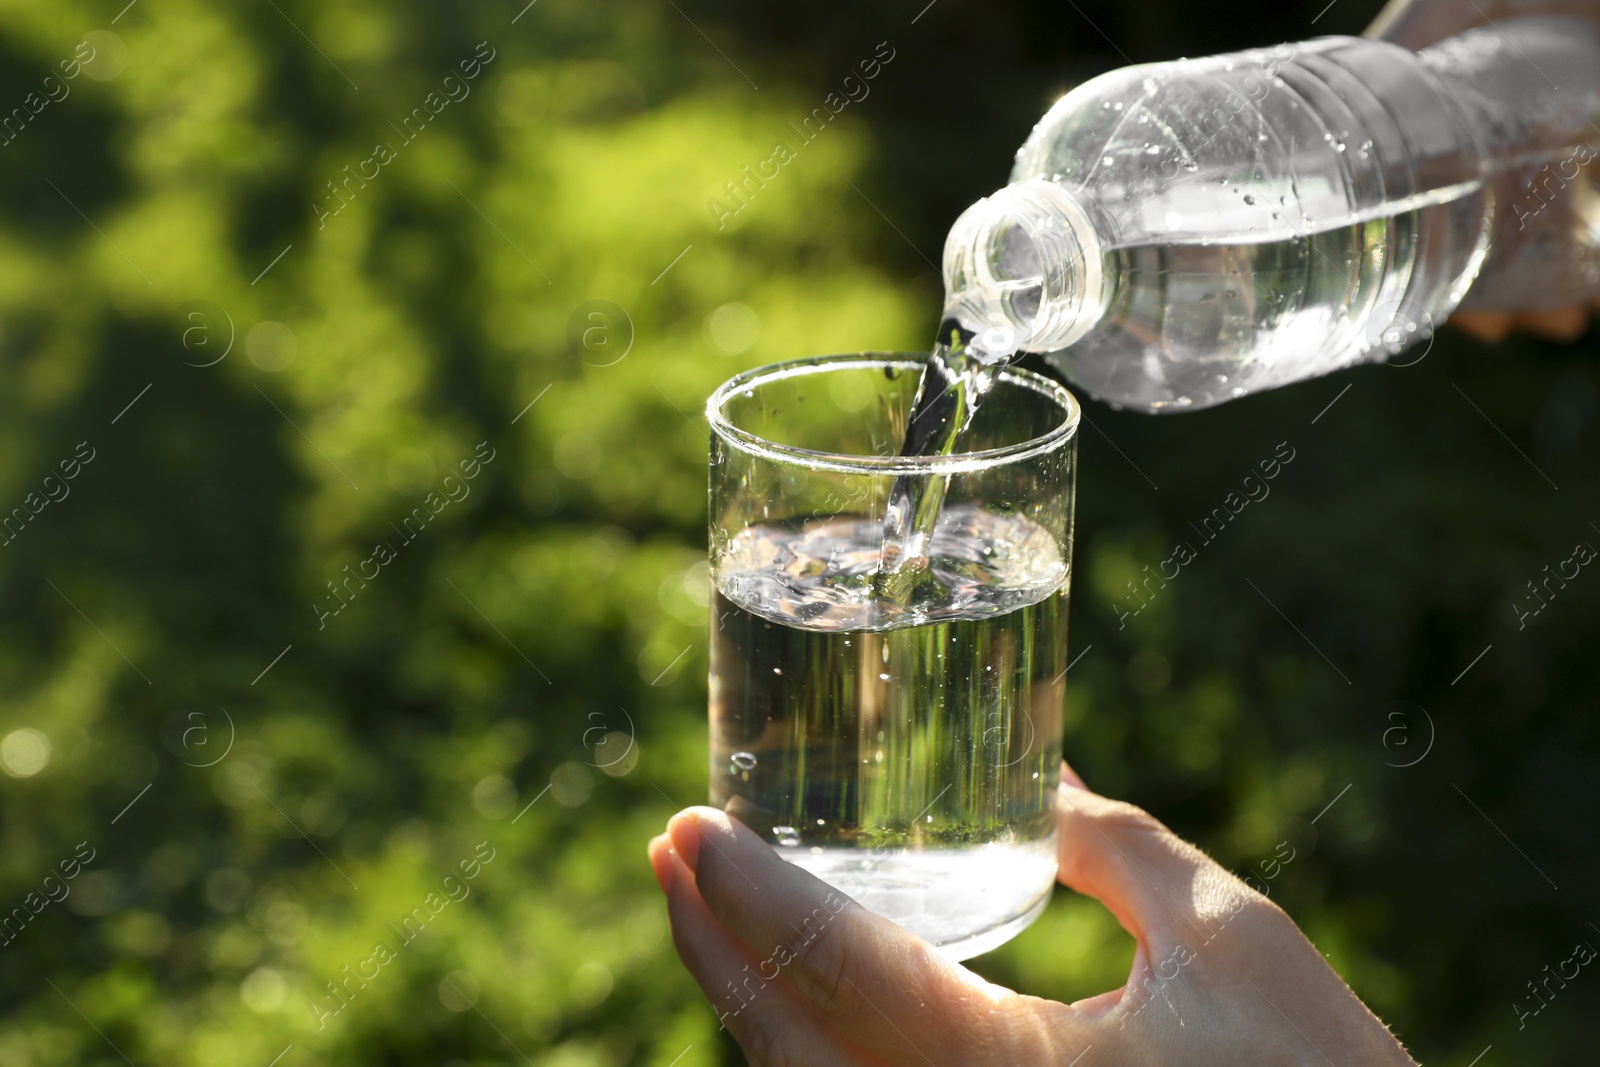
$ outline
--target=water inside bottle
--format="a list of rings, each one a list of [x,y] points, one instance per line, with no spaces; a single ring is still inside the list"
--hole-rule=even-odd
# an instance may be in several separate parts
[[[1101,256],[1107,291],[1096,321],[1074,344],[1048,358],[1079,387],[1116,405],[1157,412],[1205,407],[1362,362],[1389,358],[1427,337],[1437,324],[1426,309],[1453,306],[1471,282],[1487,246],[1485,190],[1476,186],[1447,190],[1453,197],[1397,213],[1309,221],[1303,229],[1279,222],[1275,229],[1111,246]]]

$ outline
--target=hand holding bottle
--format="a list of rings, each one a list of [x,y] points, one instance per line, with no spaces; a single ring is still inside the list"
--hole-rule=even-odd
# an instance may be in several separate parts
[[[675,815],[649,846],[649,859],[667,897],[675,944],[683,960],[753,1064],[1070,1065],[1077,1067],[1137,1063],[1207,1065],[1359,1063],[1367,1067],[1414,1064],[1399,1043],[1338,977],[1282,910],[1138,808],[1091,793],[1065,765],[1058,800],[1061,882],[1104,903],[1139,944],[1124,987],[1067,1005],[995,986],[782,858],[753,832],[713,808],[693,808]]]

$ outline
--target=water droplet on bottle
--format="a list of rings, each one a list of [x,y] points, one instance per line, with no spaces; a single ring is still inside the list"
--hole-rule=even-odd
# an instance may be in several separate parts
[[[1246,205],[1254,205],[1256,201],[1253,196],[1249,194],[1245,194],[1242,199]]]
[[[751,753],[747,752],[739,752],[731,755],[731,761],[734,767],[741,771],[747,772],[754,769],[757,765],[757,757]]]
[[[772,832],[777,844],[783,847],[797,847],[800,843],[800,835],[792,826],[774,826]]]

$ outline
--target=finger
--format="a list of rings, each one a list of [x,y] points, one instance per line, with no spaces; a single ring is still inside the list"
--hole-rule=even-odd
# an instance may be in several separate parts
[[[699,890],[710,912],[741,941],[781,962],[782,973],[807,1001],[844,1036],[891,1063],[922,1064],[934,1061],[981,1065],[1036,1062],[1042,1050],[1043,1003],[995,986],[940,956],[934,948],[888,920],[874,914],[808,872],[784,860],[755,833],[714,808],[693,808],[674,817],[667,827],[675,848],[694,872]]]
[[[1064,781],[1058,790],[1058,818],[1059,880],[1070,888],[1100,901],[1137,940],[1147,943],[1157,957],[1179,941],[1207,940],[1237,912],[1241,900],[1256,895],[1194,846],[1184,842],[1153,817],[1135,806],[1109,799]]]
[[[1512,317],[1509,313],[1499,312],[1458,312],[1450,316],[1448,324],[1457,328],[1483,342],[1492,343],[1498,342],[1508,335],[1512,328]]]
[[[1573,342],[1586,332],[1589,319],[1589,309],[1581,304],[1568,307],[1541,310],[1536,312],[1524,312],[1517,315],[1514,321],[1515,326],[1541,337],[1561,342]]]
[[[749,1062],[759,1067],[768,1064],[865,1067],[876,1062],[839,1034],[779,976],[773,961],[760,959],[710,915],[695,885],[693,873],[673,851],[665,834],[650,841],[649,858],[667,897],[672,934],[677,951],[716,1011],[720,1026],[725,1026],[744,1050]]]

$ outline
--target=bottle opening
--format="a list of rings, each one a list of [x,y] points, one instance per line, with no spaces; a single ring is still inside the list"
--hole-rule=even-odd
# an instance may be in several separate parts
[[[1090,219],[1072,195],[1052,181],[1036,178],[1010,185],[971,206],[956,222],[945,245],[946,321],[953,321],[972,336],[973,355],[984,363],[1002,363],[1019,350],[1051,351],[1066,347],[1084,333],[1099,316],[1103,283],[1100,242]]]

